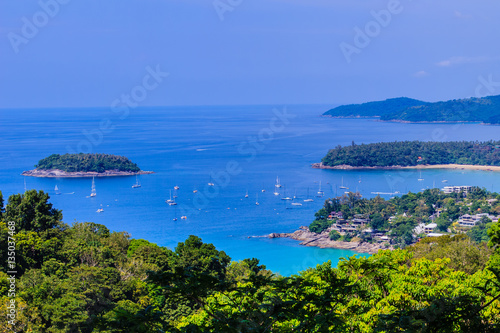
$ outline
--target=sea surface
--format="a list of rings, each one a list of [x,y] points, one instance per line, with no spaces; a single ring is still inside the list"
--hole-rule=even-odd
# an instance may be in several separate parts
[[[391,171],[352,171],[311,169],[310,165],[321,160],[328,150],[336,146],[384,141],[423,140],[500,140],[499,127],[474,124],[407,124],[380,122],[373,119],[338,119],[319,117],[330,107],[323,105],[287,106],[155,107],[113,111],[108,108],[0,110],[0,189],[5,197],[24,191],[24,187],[48,192],[55,207],[62,210],[65,223],[90,221],[103,224],[113,231],[128,231],[133,238],[142,238],[172,249],[190,235],[195,235],[223,250],[234,260],[255,257],[273,271],[287,276],[329,260],[336,266],[340,258],[355,255],[352,251],[305,247],[290,239],[270,239],[261,237],[273,232],[290,232],[310,223],[327,198],[343,194],[346,190],[338,188],[343,185],[368,197],[374,197],[373,192],[383,192],[385,198],[407,192],[448,185],[475,185],[500,192],[499,173],[484,171],[457,170]],[[20,175],[22,171],[32,169],[39,160],[53,153],[63,154],[69,152],[93,152],[125,155],[145,170],[152,170],[155,174],[138,176],[141,188],[132,189],[137,177],[95,178],[97,197],[89,198],[92,179],[26,178]],[[178,185],[177,206],[169,206],[165,203],[174,187]],[[292,206],[290,201],[280,199],[285,196],[294,197],[303,206]],[[282,186],[279,197],[273,194],[277,176]],[[325,197],[316,197],[320,183]],[[62,194],[55,195],[56,184]],[[314,202],[303,202],[307,198],[313,198]],[[95,212],[103,207],[104,213]]]

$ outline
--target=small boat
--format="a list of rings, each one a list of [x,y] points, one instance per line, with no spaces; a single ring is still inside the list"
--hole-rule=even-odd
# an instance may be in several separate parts
[[[264,189],[262,189],[261,192],[266,192],[266,190]]]
[[[173,221],[177,221],[177,217],[176,219],[174,216]]]
[[[291,205],[294,206],[302,206],[302,203],[292,201]]]
[[[186,220],[187,218],[187,216],[181,216],[181,220],[182,219]]]
[[[178,186],[174,186],[175,191],[176,190],[179,190],[181,188]]]
[[[283,197],[285,198],[281,198],[281,200],[294,200],[290,197]]]
[[[341,189],[350,189],[348,187],[344,186],[343,182],[343,178],[342,176],[341,184],[342,185],[338,187]]]
[[[447,180],[442,180],[442,183],[447,183],[449,181]]]
[[[194,188],[193,193],[197,193],[199,191],[195,189]]]
[[[136,176],[136,182],[133,186],[132,184],[132,188],[140,188],[141,186],[141,184],[139,183],[137,175]]]
[[[95,212],[100,213],[104,211],[104,209],[102,208],[100,208]]]
[[[55,189],[53,190],[55,190],[55,194],[58,195],[62,194],[60,193],[57,185],[55,185]]]
[[[94,197],[96,196],[95,181],[93,176],[92,183],[92,187],[90,197]]]

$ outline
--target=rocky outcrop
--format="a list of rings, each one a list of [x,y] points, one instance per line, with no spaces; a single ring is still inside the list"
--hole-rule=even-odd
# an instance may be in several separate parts
[[[320,234],[317,234],[309,231],[307,227],[301,226],[298,230],[292,233],[272,233],[267,237],[272,238],[290,238],[301,241],[301,245],[323,248],[329,248],[353,250],[354,252],[373,254],[377,252],[381,249],[392,249],[392,247],[386,247],[385,245],[376,243],[372,244],[364,242],[343,242],[330,240],[329,235],[329,231],[326,231]]]
[[[58,178],[70,178],[93,177],[99,177],[122,176],[131,176],[145,174],[151,174],[155,172],[150,171],[129,172],[125,171],[111,170],[107,170],[101,173],[95,172],[68,172],[56,169],[44,170],[35,169],[33,170],[25,171],[20,175],[27,176],[37,177]]]

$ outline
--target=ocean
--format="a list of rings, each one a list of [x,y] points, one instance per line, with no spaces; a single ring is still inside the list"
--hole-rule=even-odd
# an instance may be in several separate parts
[[[327,198],[343,194],[340,184],[361,192],[364,197],[374,197],[373,192],[401,193],[448,185],[477,185],[500,193],[500,174],[486,171],[456,170],[423,170],[422,175],[416,170],[393,171],[375,170],[352,171],[311,169],[311,164],[320,161],[330,148],[340,145],[409,140],[438,141],[463,140],[500,140],[499,127],[474,124],[408,124],[380,122],[374,119],[338,119],[319,117],[330,107],[325,105],[263,106],[232,106],[152,107],[113,112],[109,108],[0,110],[0,189],[5,197],[24,191],[24,180],[27,188],[47,191],[55,208],[62,209],[65,223],[89,221],[103,224],[113,231],[127,231],[134,238],[142,238],[173,249],[193,233],[224,251],[234,260],[255,257],[276,273],[287,276],[329,260],[336,265],[340,258],[356,255],[353,251],[305,247],[290,239],[269,239],[264,236],[274,232],[290,232],[310,223]],[[138,176],[141,188],[131,188],[136,181],[135,177],[95,178],[97,197],[89,198],[92,179],[26,178],[20,175],[22,171],[32,169],[39,160],[53,153],[63,154],[74,152],[106,153],[126,156],[145,170],[154,170],[154,174]],[[165,203],[174,187],[178,186],[176,207]],[[292,206],[289,200],[281,200],[282,196],[296,197],[301,206]],[[277,176],[282,186],[279,197],[273,194]],[[316,197],[320,184],[325,197]],[[61,194],[56,196],[54,189],[57,184]],[[303,202],[307,198],[313,198],[314,202]],[[101,213],[95,212],[100,208],[105,210]]]

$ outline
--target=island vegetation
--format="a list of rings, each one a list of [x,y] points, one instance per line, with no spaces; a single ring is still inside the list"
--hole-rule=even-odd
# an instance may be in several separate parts
[[[82,153],[78,154],[67,154],[61,155],[57,154],[53,154],[43,159],[41,159],[35,167],[39,170],[51,170],[55,169],[67,172],[93,172],[102,173],[108,170],[112,170],[130,172],[139,172],[140,168],[126,157],[107,154],[87,154]]]
[[[6,265],[0,265],[0,328],[17,332],[328,332],[496,332],[500,321],[500,229],[495,222],[488,229],[488,246],[475,244],[465,235],[458,237],[427,238],[405,249],[381,251],[370,257],[353,257],[341,259],[336,268],[328,262],[290,277],[283,277],[268,271],[256,258],[233,262],[228,255],[195,236],[191,236],[172,250],[141,239],[133,239],[125,232],[112,232],[101,224],[75,222],[71,227],[62,222],[62,212],[53,207],[47,194],[41,191],[31,190],[21,194],[10,195],[4,210],[3,200],[0,193],[0,255],[2,262],[7,263],[8,236],[16,239],[16,320],[9,323],[9,284]],[[386,225],[384,210],[406,206],[418,217],[424,208],[431,209],[430,202],[451,206],[460,198],[449,197],[430,191],[416,200],[405,197],[398,203],[385,204],[379,198],[371,202],[373,213],[382,215],[377,224]],[[361,208],[362,199],[351,197],[355,204],[339,203],[347,216]],[[481,198],[491,195],[485,192],[477,197],[480,207],[485,207]],[[420,204],[426,196],[431,201]],[[449,208],[448,217],[456,210]]]
[[[322,165],[331,167],[347,165],[353,167],[410,167],[422,165],[444,165],[448,164],[471,165],[500,166],[500,141],[474,142],[465,141],[457,142],[433,142],[411,141],[400,141],[398,142],[386,142],[367,144],[355,144],[354,142],[348,146],[339,146],[330,150],[322,160]]]
[[[382,101],[359,104],[339,106],[324,113],[325,116],[340,117],[378,117],[382,120],[387,121],[420,122],[478,122],[490,124],[500,124],[500,95],[480,98],[470,98],[430,103],[408,98],[395,98]]]

